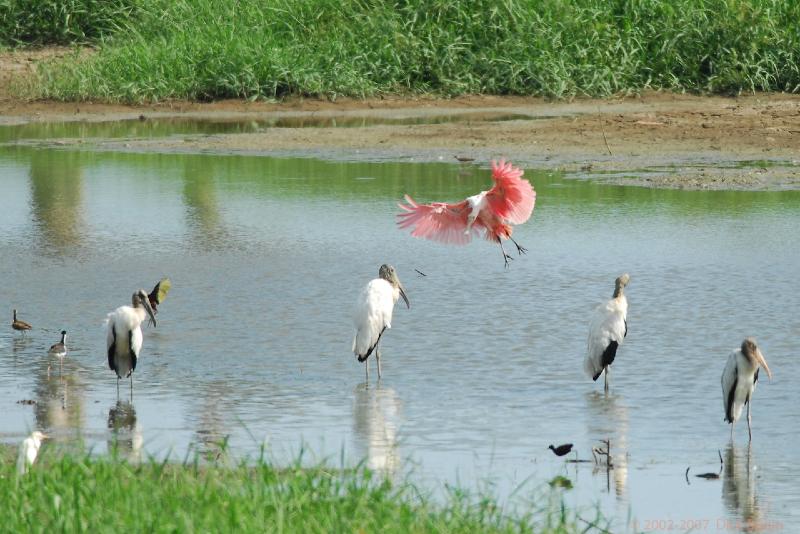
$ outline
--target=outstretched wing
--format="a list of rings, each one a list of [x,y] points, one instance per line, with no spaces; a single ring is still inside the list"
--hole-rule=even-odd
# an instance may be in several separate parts
[[[524,171],[501,159],[499,162],[491,161],[492,177],[495,182],[494,187],[486,194],[486,199],[492,212],[499,217],[511,224],[522,224],[530,218],[535,204],[536,194],[530,182],[522,178]]]
[[[166,277],[160,280],[155,286],[148,296],[150,304],[155,313],[157,310],[157,306],[163,302],[167,295],[171,287],[171,281]]]
[[[424,204],[417,204],[410,196],[405,195],[406,204],[397,204],[404,212],[397,215],[397,224],[402,229],[411,229],[411,235],[449,244],[463,245],[469,243],[473,235],[477,235],[478,231],[474,226],[467,230],[467,220],[470,209],[466,200],[455,204],[440,203]]]

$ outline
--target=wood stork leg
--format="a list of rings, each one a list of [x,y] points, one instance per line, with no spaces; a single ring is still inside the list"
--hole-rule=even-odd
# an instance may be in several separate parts
[[[370,381],[369,380],[369,365],[368,360],[369,359],[365,360],[365,366],[366,378],[366,382]]]
[[[748,431],[749,441],[753,440],[752,439],[751,426],[751,419],[750,402],[748,402],[747,405],[747,415]]]
[[[514,237],[509,236],[509,239],[513,242],[516,247],[518,251],[518,254],[521,255],[527,253],[528,249],[520,245],[512,238]]]
[[[608,378],[609,372],[609,368],[610,367],[606,366],[604,372],[604,392],[608,394],[609,388]]]
[[[735,420],[731,422],[731,429],[730,438],[731,442],[732,442],[734,438],[734,434]]]
[[[380,381],[381,377],[381,368],[380,353],[376,346],[376,356],[377,366],[378,378]]]
[[[117,396],[119,399],[119,390],[120,382],[120,378],[118,375],[117,380]]]
[[[497,240],[504,258],[505,266],[507,269],[509,265],[509,260],[514,260],[511,256],[507,254],[504,248],[500,237],[498,237]]]

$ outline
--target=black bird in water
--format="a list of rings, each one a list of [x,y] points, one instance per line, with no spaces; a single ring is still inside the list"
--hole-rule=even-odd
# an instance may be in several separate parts
[[[555,448],[552,444],[548,447],[557,456],[563,456],[569,453],[572,449],[573,445],[571,442],[567,444],[562,444]]]

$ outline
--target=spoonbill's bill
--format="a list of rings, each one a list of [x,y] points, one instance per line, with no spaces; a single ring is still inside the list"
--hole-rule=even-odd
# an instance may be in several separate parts
[[[356,330],[353,342],[352,349],[360,363],[365,361],[366,379],[369,379],[369,365],[367,360],[371,353],[375,352],[379,380],[381,375],[380,353],[378,347],[381,336],[386,329],[391,327],[393,309],[398,297],[402,297],[409,309],[409,300],[393,266],[384,263],[379,270],[379,277],[369,282],[362,291],[358,299],[354,319]]]
[[[33,327],[30,324],[17,318],[17,311],[15,308],[13,311],[13,316],[12,327],[14,330],[21,331],[24,336],[25,331],[29,330]]]
[[[119,379],[130,377],[132,394],[133,380],[132,374],[136,367],[143,340],[141,324],[148,315],[155,327],[156,321],[146,291],[141,289],[132,295],[132,306],[122,306],[107,315],[107,348],[108,362],[110,369],[116,372],[118,379],[117,386],[119,390]]]
[[[483,235],[486,239],[497,242],[500,246],[506,268],[511,257],[506,253],[501,239],[509,239],[516,245],[519,255],[528,251],[512,238],[512,225],[522,224],[530,218],[534,208],[536,194],[529,181],[522,179],[524,171],[502,160],[499,162],[491,161],[492,177],[495,185],[488,191],[483,191],[460,202],[451,204],[439,202],[428,204],[417,204],[410,196],[405,195],[406,204],[398,204],[405,211],[397,215],[399,228],[412,228],[411,235],[450,244],[463,245],[469,243],[473,236]]]
[[[49,437],[40,431],[34,431],[22,442],[20,446],[17,464],[17,471],[19,475],[24,475],[33,464],[36,459],[43,440]]]
[[[754,338],[748,337],[743,342],[740,348],[732,352],[729,356],[721,378],[722,391],[725,414],[724,420],[731,424],[731,441],[735,424],[740,418],[743,406],[747,404],[747,419],[749,440],[752,440],[750,405],[758,378],[759,368],[763,368],[771,381],[771,372],[763,355],[758,347]]]
[[[605,381],[604,390],[608,392],[608,382],[609,366],[613,363],[619,346],[627,335],[627,317],[628,303],[624,293],[624,289],[630,281],[630,276],[626,273],[616,279],[613,298],[597,307],[591,320],[587,346],[587,353],[584,363],[584,370],[595,382],[605,370]]]
[[[61,334],[61,338],[60,342],[54,344],[49,348],[48,353],[58,357],[63,371],[63,358],[67,355],[66,336],[66,331],[62,329]]]

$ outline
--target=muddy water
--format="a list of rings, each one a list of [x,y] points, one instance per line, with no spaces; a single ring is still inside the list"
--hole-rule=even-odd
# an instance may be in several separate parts
[[[487,170],[458,164],[332,163],[309,159],[77,151],[8,146],[0,149],[0,305],[8,321],[0,334],[0,440],[15,444],[33,427],[48,431],[60,446],[83,446],[100,454],[115,445],[129,458],[222,454],[223,444],[236,457],[256,457],[264,446],[271,457],[287,462],[303,449],[309,461],[365,461],[373,468],[428,484],[452,480],[471,487],[488,487],[503,497],[533,493],[558,474],[573,481],[562,497],[589,519],[598,505],[619,530],[738,531],[750,526],[790,532],[800,527],[797,385],[800,306],[798,295],[800,196],[797,192],[686,192],[605,186],[527,170],[539,194],[535,215],[514,236],[531,251],[504,270],[498,247],[481,241],[459,249],[414,239],[394,227],[396,203],[406,191],[419,200],[456,200],[487,187]],[[352,302],[385,261],[395,265],[411,299],[412,309],[399,308],[383,342],[383,381],[364,384],[364,370],[350,354]],[[167,274],[174,288],[159,309],[158,328],[147,327],[131,403],[126,382],[117,397],[116,380],[106,364],[103,318],[140,287],[147,289]],[[613,289],[613,278],[625,271],[631,273],[629,334],[613,367],[610,394],[583,376],[581,366],[590,313]],[[760,382],[753,403],[754,440],[748,449],[745,424],[739,426],[733,446],[723,420],[719,377],[727,355],[747,335],[757,335],[775,378]],[[592,463],[566,464],[547,450],[549,443],[574,442],[580,459],[588,459],[601,438],[610,440],[614,469]],[[66,328],[70,352],[63,365],[46,354]],[[24,338],[9,327],[12,307],[35,328]],[[724,461],[719,480],[705,480],[692,475],[720,471],[719,450]]]

